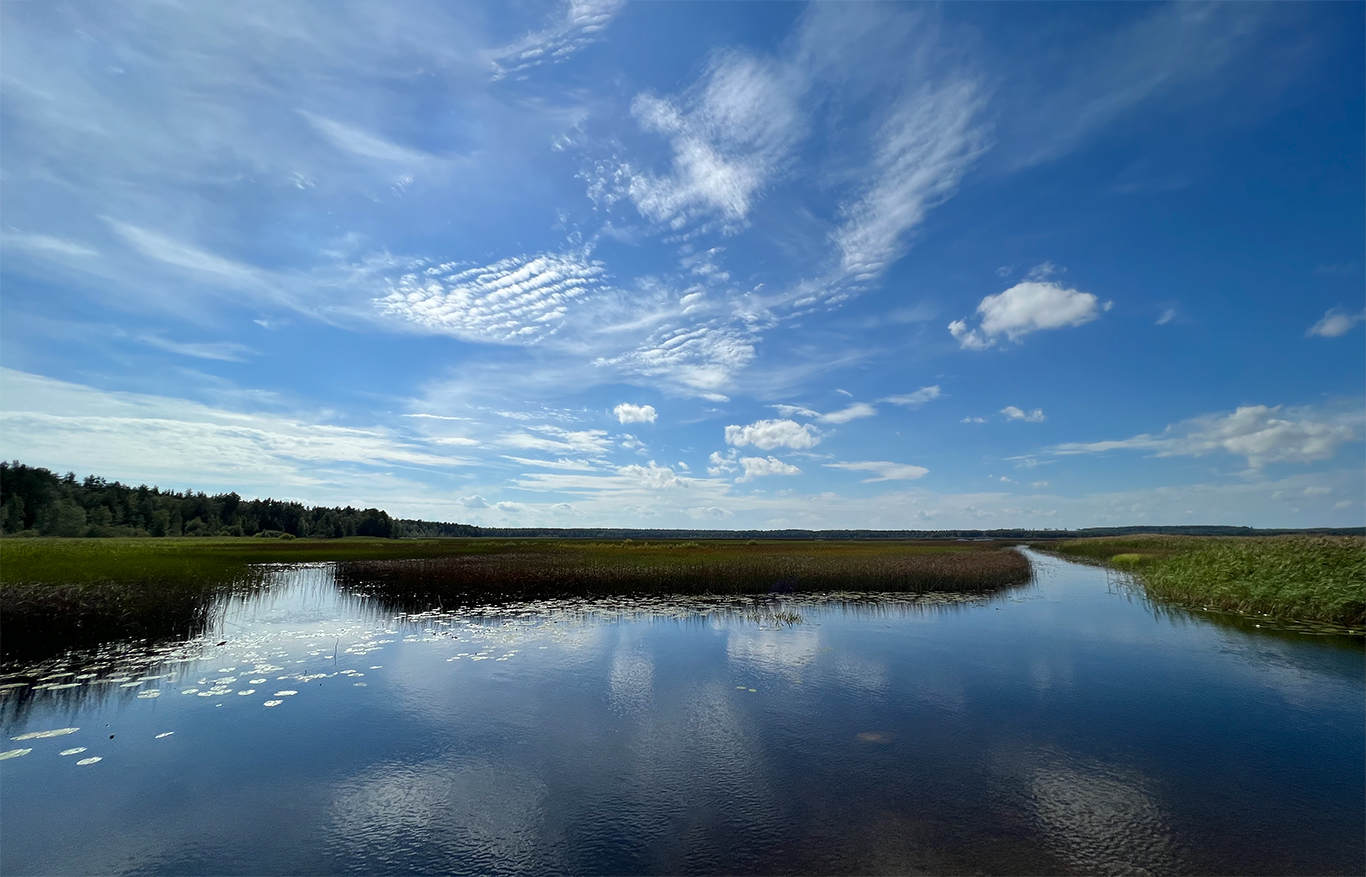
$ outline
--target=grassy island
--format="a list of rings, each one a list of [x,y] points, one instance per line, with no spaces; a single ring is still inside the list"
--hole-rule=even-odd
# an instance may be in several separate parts
[[[998,542],[705,540],[604,541],[541,539],[388,539],[359,537],[335,539],[185,538],[8,538],[0,540],[0,646],[4,655],[82,647],[119,638],[159,638],[203,631],[214,600],[226,591],[259,588],[265,580],[261,563],[336,562],[339,586],[407,606],[553,597],[641,594],[727,594],[833,590],[985,593],[1029,580],[1031,569],[1025,557]]]
[[[1038,548],[1072,557],[1097,561],[1134,573],[1152,597],[1189,607],[1218,610],[1295,621],[1324,623],[1359,629],[1366,625],[1366,538],[1353,536],[1196,537],[1153,535],[1117,536],[1036,544]]]

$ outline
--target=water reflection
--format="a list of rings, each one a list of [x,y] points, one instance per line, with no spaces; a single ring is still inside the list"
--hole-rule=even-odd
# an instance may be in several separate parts
[[[199,638],[153,646],[122,646],[8,667],[0,680],[0,870],[7,874],[98,872],[770,873],[774,872],[1333,873],[1355,871],[1366,848],[1362,712],[1366,707],[1360,651],[1324,648],[1322,638],[1252,635],[1193,616],[1164,615],[1093,568],[1040,558],[1036,582],[989,599],[832,594],[552,600],[409,612],[338,589],[328,565],[272,569],[255,594],[223,595]],[[73,840],[60,828],[78,822],[86,828]]]

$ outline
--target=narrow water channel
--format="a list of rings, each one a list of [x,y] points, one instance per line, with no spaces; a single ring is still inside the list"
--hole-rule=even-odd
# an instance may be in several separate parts
[[[803,598],[565,601],[406,616],[336,589],[329,566],[279,569],[265,592],[220,605],[212,633],[193,641],[7,669],[0,683],[0,871],[7,875],[97,873],[926,873],[1297,874],[1361,873],[1366,852],[1366,668],[1361,641],[1237,627],[1153,606],[1105,570],[1032,554],[1037,580],[987,600]]]

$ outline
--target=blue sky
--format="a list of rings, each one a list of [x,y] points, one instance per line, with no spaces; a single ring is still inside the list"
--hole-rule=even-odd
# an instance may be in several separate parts
[[[580,0],[573,3],[4,4],[0,37],[0,455],[37,465],[171,487],[384,508],[397,515],[495,525],[874,528],[1067,527],[1145,524],[1356,526],[1363,524],[1365,196],[1363,4],[636,4]]]

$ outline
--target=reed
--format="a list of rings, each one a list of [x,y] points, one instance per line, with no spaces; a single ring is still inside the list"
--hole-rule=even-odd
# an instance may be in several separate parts
[[[1150,596],[1176,604],[1287,620],[1326,623],[1353,628],[1366,627],[1366,538],[1351,536],[1193,537],[1137,536],[1121,538],[1085,539],[1035,546],[1069,556],[1091,559],[1134,572]]]

